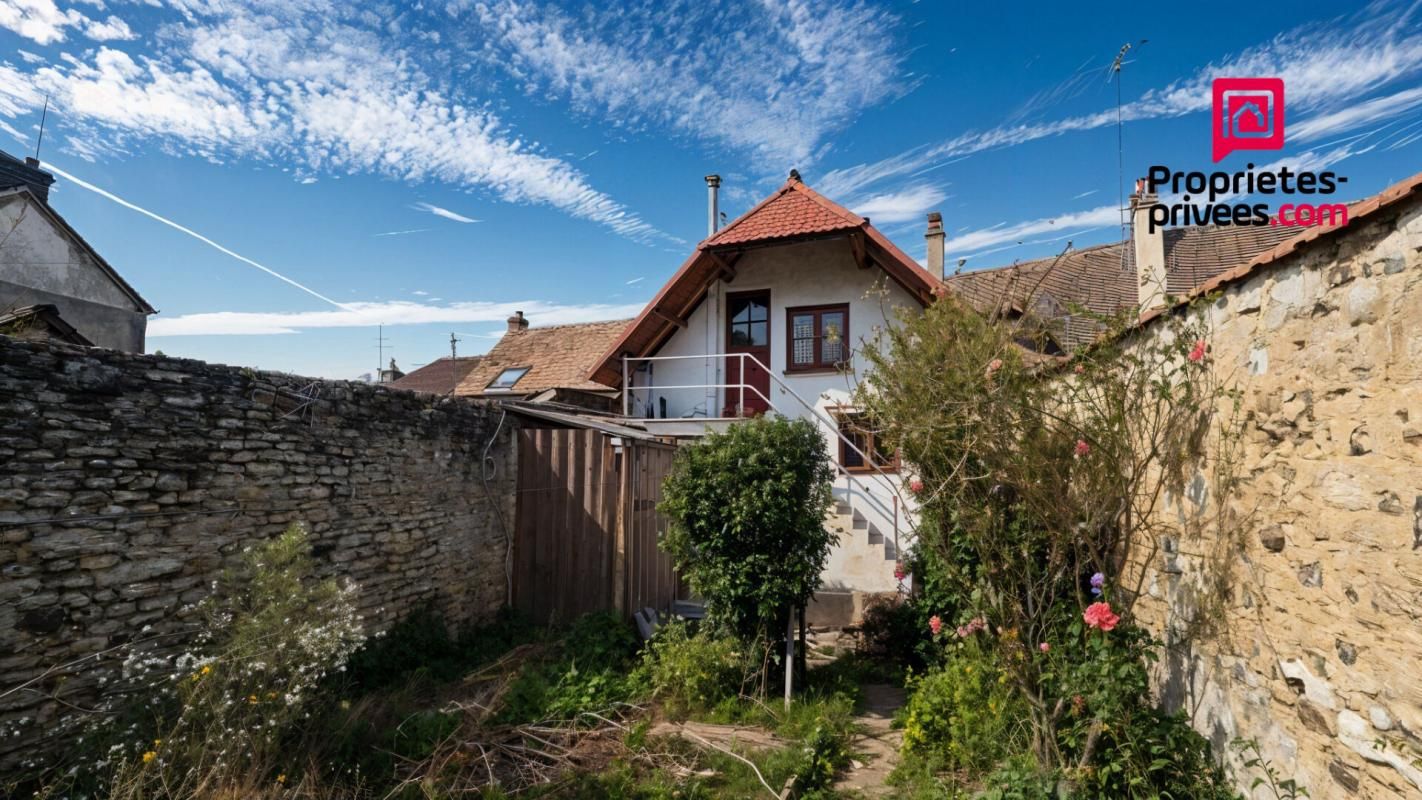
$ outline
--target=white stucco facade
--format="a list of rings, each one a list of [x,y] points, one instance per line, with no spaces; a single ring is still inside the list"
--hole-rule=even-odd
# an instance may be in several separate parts
[[[901,309],[920,310],[916,298],[877,267],[859,268],[845,237],[750,249],[736,262],[734,279],[713,284],[706,297],[654,355],[658,357],[715,356],[719,357],[647,361],[630,370],[629,415],[692,422],[721,417],[726,408],[727,389],[704,387],[729,382],[725,360],[727,294],[769,290],[769,399],[773,412],[787,417],[812,419],[822,430],[828,451],[838,466],[841,442],[833,421],[837,414],[852,409],[852,395],[867,366],[862,352]],[[906,548],[910,527],[902,476],[891,473],[889,479],[874,473],[847,474],[838,469],[835,489],[844,529],[824,575],[825,589],[882,592],[895,590],[896,543]],[[789,371],[789,309],[839,304],[848,305],[847,336],[851,350],[846,369],[809,372]],[[691,426],[667,423],[684,430]]]

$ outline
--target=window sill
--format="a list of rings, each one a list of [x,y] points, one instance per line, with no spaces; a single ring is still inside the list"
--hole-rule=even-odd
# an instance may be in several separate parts
[[[781,373],[786,376],[825,375],[832,374],[852,374],[853,370],[847,367],[832,367],[825,367],[787,368]]]
[[[870,475],[880,473],[891,475],[899,473],[899,466],[883,466],[878,469],[870,468],[854,468],[844,467],[845,471],[853,475]]]

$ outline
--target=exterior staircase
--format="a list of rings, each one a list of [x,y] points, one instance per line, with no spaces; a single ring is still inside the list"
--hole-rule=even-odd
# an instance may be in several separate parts
[[[896,548],[892,530],[886,533],[843,497],[837,497],[826,517],[825,524],[828,530],[838,535],[838,545],[832,550],[825,574],[827,579],[832,575],[854,589],[865,592],[894,591],[899,583],[894,576],[895,565],[900,556]],[[825,588],[834,589],[833,584],[827,584]]]

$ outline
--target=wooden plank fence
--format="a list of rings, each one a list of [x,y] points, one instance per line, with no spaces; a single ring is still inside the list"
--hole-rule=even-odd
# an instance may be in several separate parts
[[[675,448],[654,443],[626,441],[617,449],[608,435],[590,429],[524,429],[519,432],[518,481],[513,561],[514,606],[538,622],[567,621],[590,611],[617,610],[628,616],[644,606],[666,611],[677,598],[682,587],[668,557],[657,548],[657,538],[668,522],[655,508],[661,497],[661,483],[670,468]]]

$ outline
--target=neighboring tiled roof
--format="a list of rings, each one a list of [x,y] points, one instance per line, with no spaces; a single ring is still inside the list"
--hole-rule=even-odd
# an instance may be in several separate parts
[[[855,229],[864,224],[864,219],[831,202],[807,187],[796,177],[789,181],[773,194],[708,239],[704,245],[714,247],[763,241]]]
[[[464,379],[482,360],[482,355],[453,358],[441,358],[422,367],[388,384],[389,387],[434,394],[452,394]]]
[[[1372,197],[1349,205],[1348,223],[1342,227],[1326,226],[1309,227],[1256,255],[1246,262],[1219,272],[1190,292],[1190,296],[1198,296],[1215,291],[1226,285],[1245,279],[1257,271],[1276,263],[1316,241],[1346,235],[1357,229],[1361,222],[1422,192],[1422,171],[1408,178],[1393,184]],[[1141,324],[1145,324],[1162,315],[1164,310],[1158,309],[1142,315]]]
[[[456,394],[462,395],[519,396],[556,388],[606,392],[608,387],[587,379],[597,362],[628,325],[630,320],[609,321],[530,328],[520,332],[506,333],[474,369],[461,382]],[[487,387],[504,369],[530,366],[529,371],[508,391],[486,392]]]
[[[1092,341],[1102,328],[1094,319],[1069,313],[1075,305],[1106,317],[1136,305],[1138,298],[1137,279],[1132,246],[1126,241],[1074,250],[1060,256],[952,276],[947,281],[949,289],[983,311],[1004,305],[1054,321],[1054,334],[1063,346],[1072,347]],[[1298,234],[1297,229],[1269,226],[1211,226],[1165,230],[1163,234],[1167,272],[1167,292],[1182,297],[1217,275]]]
[[[701,242],[630,326],[604,352],[589,376],[606,386],[617,386],[621,382],[620,360],[623,355],[644,356],[655,351],[679,328],[702,300],[709,286],[735,268],[735,262],[749,247],[766,243],[786,243],[807,238],[844,237],[862,266],[878,268],[925,306],[932,302],[933,293],[941,288],[941,280],[913,260],[870,224],[869,220],[846,210],[803,184],[795,172],[778,190],[716,234]]]

